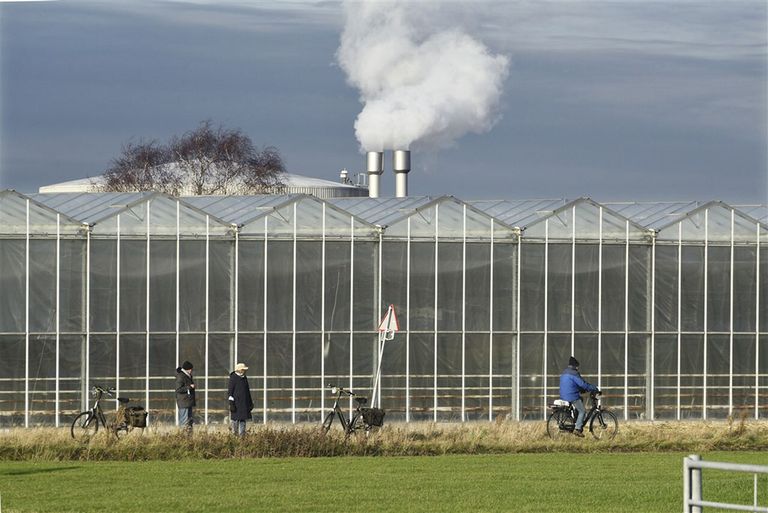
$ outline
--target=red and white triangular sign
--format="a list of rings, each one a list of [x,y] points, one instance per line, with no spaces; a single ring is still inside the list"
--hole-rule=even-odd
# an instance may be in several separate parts
[[[394,305],[390,304],[388,308],[386,313],[382,319],[379,325],[378,330],[380,332],[399,332],[399,324],[395,312]]]

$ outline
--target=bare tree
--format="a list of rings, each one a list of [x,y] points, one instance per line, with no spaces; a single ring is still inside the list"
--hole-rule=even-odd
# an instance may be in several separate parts
[[[167,145],[159,145],[155,142],[124,145],[121,156],[115,159],[105,174],[105,184],[102,190],[117,191],[157,190],[171,194],[205,195],[280,192],[282,188],[281,174],[286,170],[277,148],[267,147],[259,151],[242,131],[213,126],[210,120],[205,120],[197,128],[178,137],[173,136]]]

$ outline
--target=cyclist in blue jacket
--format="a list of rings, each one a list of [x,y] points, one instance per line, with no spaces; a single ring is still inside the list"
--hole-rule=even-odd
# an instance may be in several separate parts
[[[578,413],[575,425],[574,435],[583,437],[583,426],[586,413],[584,403],[580,395],[581,391],[597,392],[599,391],[597,387],[585,381],[581,376],[579,372],[579,362],[572,356],[570,356],[567,369],[566,367],[560,377],[560,382],[559,391],[560,399],[568,401],[574,406]]]

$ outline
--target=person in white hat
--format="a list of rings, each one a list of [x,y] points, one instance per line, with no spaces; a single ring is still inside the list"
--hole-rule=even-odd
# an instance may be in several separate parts
[[[244,363],[237,363],[234,370],[230,375],[229,379],[228,396],[231,419],[231,427],[232,433],[238,436],[244,436],[246,432],[246,421],[252,419],[253,400],[252,399],[249,386],[246,375],[248,368]]]

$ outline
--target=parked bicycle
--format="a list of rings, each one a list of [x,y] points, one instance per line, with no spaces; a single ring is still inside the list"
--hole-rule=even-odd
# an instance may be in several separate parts
[[[601,392],[590,392],[591,407],[585,415],[584,426],[589,426],[590,433],[597,439],[613,439],[618,431],[618,423],[616,415],[612,412],[603,408],[600,402]],[[578,412],[570,402],[558,399],[551,405],[552,411],[547,421],[546,427],[548,435],[553,439],[557,439],[566,433],[573,433]]]
[[[98,432],[100,425],[110,433],[120,438],[137,428],[143,430],[146,426],[147,413],[142,406],[126,406],[130,399],[122,397],[115,397],[115,388],[106,388],[96,385],[91,388],[91,394],[95,399],[94,407],[80,413],[74,420],[71,427],[71,437],[77,440],[87,441]],[[120,405],[114,419],[108,422],[100,403],[104,394],[111,398],[115,398]]]
[[[332,410],[325,418],[321,428],[326,433],[330,430],[335,418],[338,418],[346,438],[361,431],[367,434],[374,428],[383,426],[385,411],[379,408],[364,407],[367,402],[367,397],[358,396],[350,390],[328,384],[328,387],[336,397]],[[342,397],[352,397],[356,403],[356,407],[352,415],[351,419],[347,420],[343,410],[339,404]]]

